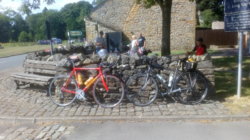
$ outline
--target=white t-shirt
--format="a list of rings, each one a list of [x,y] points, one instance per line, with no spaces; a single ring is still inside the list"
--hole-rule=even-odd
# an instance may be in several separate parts
[[[132,40],[131,45],[131,51],[134,53],[136,53],[138,48],[137,44],[138,46],[138,44],[137,40]]]

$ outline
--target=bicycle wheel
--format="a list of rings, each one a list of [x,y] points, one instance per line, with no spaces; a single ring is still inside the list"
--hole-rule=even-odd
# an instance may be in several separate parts
[[[124,97],[124,85],[121,81],[120,79],[115,76],[109,75],[105,75],[104,79],[109,89],[107,92],[102,82],[102,78],[101,77],[94,83],[93,90],[93,96],[96,103],[105,108],[110,108],[114,107],[120,103]]]
[[[180,73],[178,74],[177,74],[173,80],[172,84],[173,84],[172,92],[174,93],[173,97],[175,100],[180,102],[183,103],[184,99],[183,100],[184,96],[183,98],[184,92],[186,96],[190,91],[190,88],[191,86],[189,82],[186,74],[184,73]]]
[[[158,94],[158,88],[156,80],[152,77],[150,76],[147,78],[146,74],[139,74],[131,77],[127,80],[126,85],[127,90],[126,95],[129,101],[130,101],[136,105],[139,106],[145,106],[149,105],[154,102]]]
[[[188,104],[197,104],[201,102],[206,98],[208,91],[208,85],[206,80],[204,76],[197,72],[191,72],[189,76],[187,75],[189,82],[188,81],[190,89],[185,92],[182,92],[179,97],[181,103]]]
[[[76,98],[75,94],[67,92],[62,91],[62,87],[63,87],[67,90],[71,91],[76,92],[78,88],[76,82],[73,78],[69,78],[69,76],[58,76],[54,78],[53,79],[49,86],[49,94],[51,101],[59,106],[63,106],[62,107],[69,105],[74,102],[74,101]]]

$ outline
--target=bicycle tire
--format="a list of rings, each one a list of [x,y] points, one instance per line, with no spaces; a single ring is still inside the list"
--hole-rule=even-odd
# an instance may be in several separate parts
[[[49,92],[50,100],[55,104],[59,106],[64,107],[69,105],[73,103],[76,98],[75,94],[64,92],[61,90],[60,90],[63,86],[67,80],[70,80],[68,85],[67,86],[68,89],[71,90],[76,91],[78,89],[76,81],[72,78],[69,79],[69,76],[63,75],[59,76],[58,76],[54,78],[53,78],[49,85]]]
[[[189,81],[189,86],[191,87],[189,91],[187,92],[182,92],[179,97],[180,102],[184,104],[197,104],[202,102],[206,97],[208,93],[208,86],[207,81],[203,75],[202,75],[198,72],[191,72],[191,76],[189,78],[188,76],[190,83]]]
[[[101,77],[97,79],[93,86],[93,96],[96,103],[105,108],[112,108],[120,104],[124,97],[125,91],[123,82],[117,77],[112,75],[105,75],[104,78],[107,85],[109,89],[109,91],[106,91],[102,82],[102,78]]]
[[[156,80],[151,76],[148,77],[148,80],[146,74],[136,74],[138,75],[131,76],[126,82],[126,88],[127,90],[126,95],[129,101],[133,103],[134,105],[144,107],[142,106],[147,106],[153,103],[157,97],[158,93],[158,86]],[[142,89],[143,88],[145,89]]]

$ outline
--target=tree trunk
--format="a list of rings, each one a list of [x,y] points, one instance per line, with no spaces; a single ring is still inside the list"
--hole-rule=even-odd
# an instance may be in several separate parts
[[[170,53],[170,43],[171,35],[170,37],[171,33],[171,14],[172,0],[163,0],[163,2],[160,6],[162,11],[162,41],[161,52],[162,56],[170,55],[171,51]]]

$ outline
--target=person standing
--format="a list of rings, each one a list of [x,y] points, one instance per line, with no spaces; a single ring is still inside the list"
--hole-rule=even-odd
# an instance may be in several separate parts
[[[146,44],[146,40],[144,36],[143,36],[141,32],[138,39],[138,53],[142,55],[143,55],[145,48]]]
[[[105,39],[103,31],[100,31],[99,34],[100,35],[96,38],[95,43],[96,48],[96,52],[97,54],[99,50],[100,51],[102,49],[106,49],[106,39]]]
[[[105,58],[108,54],[108,52],[106,48],[107,44],[106,46],[106,37],[105,39],[103,31],[100,31],[99,35],[100,36],[96,38],[96,43],[95,44],[96,48],[96,52],[101,58]]]
[[[136,54],[137,54],[138,50],[138,44],[139,46],[137,38],[135,35],[132,35],[132,41],[131,42],[129,54],[132,56]]]

